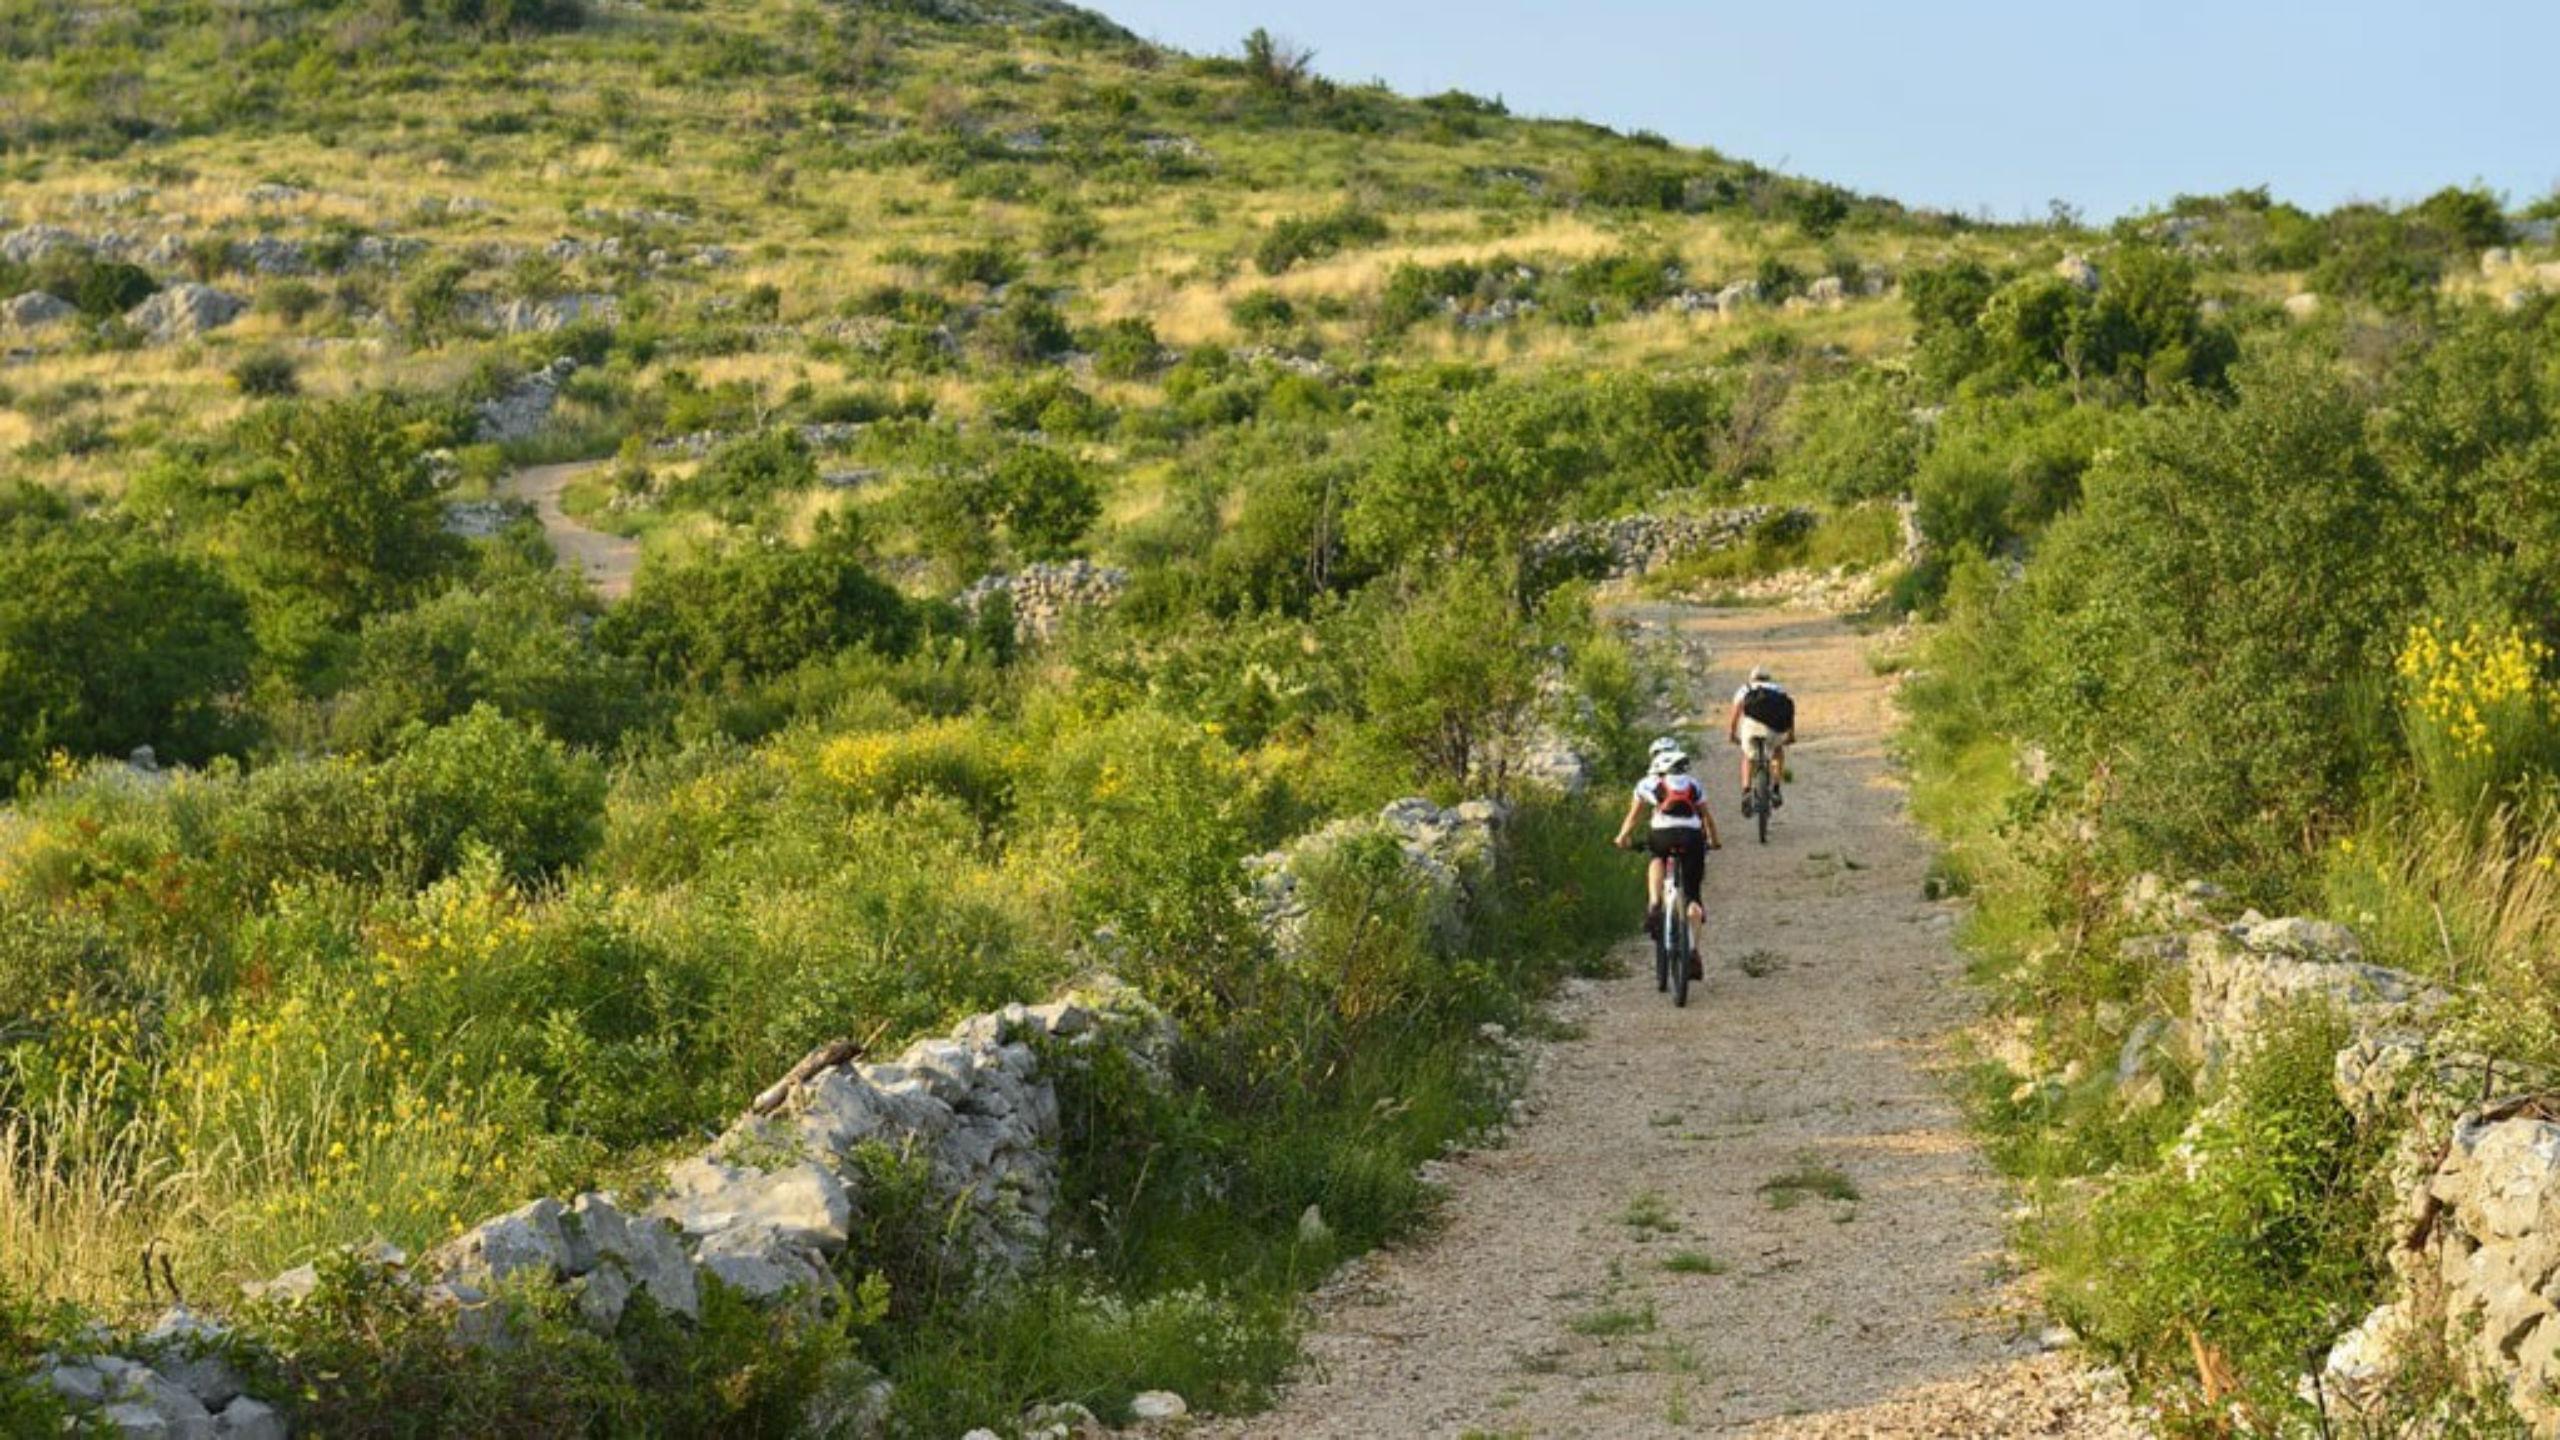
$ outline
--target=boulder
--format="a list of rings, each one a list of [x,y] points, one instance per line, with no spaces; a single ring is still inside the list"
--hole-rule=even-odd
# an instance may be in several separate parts
[[[1150,1391],[1139,1394],[1131,1400],[1130,1410],[1132,1418],[1142,1423],[1160,1422],[1184,1418],[1189,1412],[1187,1404],[1179,1394],[1167,1391]]]
[[[2055,275],[2083,291],[2094,292],[2101,286],[2101,276],[2097,266],[2085,256],[2074,253],[2066,255],[2052,267]]]
[[[232,1334],[227,1326],[180,1305],[167,1310],[139,1340],[136,1352],[147,1358],[155,1370],[209,1409],[221,1408],[243,1393],[246,1385],[227,1359]]]
[[[0,325],[17,329],[36,329],[58,324],[71,319],[78,314],[76,307],[54,295],[41,291],[30,291],[0,304]]]
[[[852,1214],[851,1199],[842,1180],[827,1167],[806,1161],[771,1170],[726,1163],[705,1155],[679,1162],[666,1175],[671,1192],[648,1213],[675,1221],[688,1236],[711,1236],[730,1231],[765,1231],[791,1244],[831,1254],[841,1250],[849,1237]]]
[[[183,281],[150,297],[128,311],[123,319],[131,327],[161,342],[183,341],[232,323],[247,309],[247,302],[215,287]]]
[[[465,1278],[482,1286],[527,1272],[538,1278],[554,1279],[573,1274],[571,1247],[561,1223],[565,1208],[557,1201],[546,1197],[477,1225],[440,1248],[431,1259],[445,1275]]]
[[[501,394],[481,402],[477,408],[477,429],[481,440],[500,442],[528,438],[539,431],[553,410],[562,387],[580,366],[574,357],[562,356],[514,381]]]

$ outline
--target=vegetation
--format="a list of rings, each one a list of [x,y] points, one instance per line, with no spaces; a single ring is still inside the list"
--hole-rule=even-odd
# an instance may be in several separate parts
[[[1062,1398],[1111,1414],[1146,1387],[1247,1407],[1288,1361],[1294,1297],[1337,1260],[1424,1217],[1415,1164],[1497,1113],[1478,1025],[1522,1026],[1544,985],[1594,952],[1618,881],[1587,817],[1513,769],[1541,726],[1620,762],[1636,719],[1636,662],[1536,541],[1557,523],[1765,501],[1791,517],[1655,578],[1689,594],[1803,569],[1892,573],[1905,499],[1932,548],[1889,603],[1945,623],[1917,698],[1914,747],[1989,969],[2056,1058],[2112,1055],[2108,1005],[2148,982],[2107,950],[2109,886],[2145,866],[2364,914],[2390,959],[2435,973],[2467,956],[2466,1023],[2520,1056],[2560,1060],[2550,955],[2553,305],[2481,303],[2479,249],[2519,238],[2496,198],[2465,191],[2314,216],[2257,192],[2188,198],[2108,232],[1983,225],[1454,92],[1421,102],[1324,78],[1304,49],[1260,31],[1232,58],[1165,54],[1095,16],[1031,0],[835,8],[730,0],[64,7],[0,0],[12,221],[188,235],[181,256],[54,251],[0,264],[0,294],[47,289],[84,317],[43,334],[0,398],[0,1066],[0,1370],[44,1351],[71,1318],[144,1319],[131,1259],[159,1239],[203,1294],[382,1235],[415,1251],[533,1193],[644,1176],[832,1033],[911,1037],[1112,962],[1186,1025],[1171,1095],[1098,1074],[1067,1098],[1073,1233],[1053,1265],[985,1304],[951,1293],[930,1217],[884,1204],[850,1313],[805,1323],[715,1297],[695,1330],[641,1312],[609,1341],[515,1296],[517,1348],[456,1356],[395,1289],[334,1258],[320,1304],[256,1318],[306,1425],[338,1434],[447,1414],[474,1434],[785,1432],[846,1374],[893,1376],[901,1432],[948,1435]],[[2132,1118],[2082,1096],[1984,1099],[2004,1157],[2037,1176],[2134,1175],[2052,1259],[2083,1332],[2177,1393],[2189,1315],[2273,1410],[2316,1319],[2373,1283],[2353,1246],[2371,1154],[2284,1054],[2231,1083],[2288,1118],[2212,1136],[2255,1167],[2185,1186],[2162,1159],[2196,1097]],[[1236,893],[1239,859],[1410,792],[1518,799],[1504,866],[1455,927],[1396,898],[1382,851],[1351,845],[1310,881],[1309,945],[1276,957]],[[642,548],[629,598],[609,603],[555,565],[534,524],[459,524],[517,464],[615,457],[566,503]],[[986,573],[1089,558],[1126,572],[1126,596],[1030,645],[1002,606],[955,603]],[[183,277],[253,302],[234,323],[162,344],[120,318]],[[536,380],[557,392],[529,431],[481,421]],[[1855,1196],[1847,1178],[1809,1169],[1770,1194]],[[50,1424],[16,1392],[0,1386],[0,1429]],[[2019,743],[2056,767],[2040,788],[2012,773]],[[2145,1285],[2086,1284],[2137,1256]]]

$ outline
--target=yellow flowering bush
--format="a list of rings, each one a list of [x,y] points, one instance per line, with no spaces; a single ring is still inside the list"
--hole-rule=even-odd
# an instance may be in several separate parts
[[[2551,659],[2549,648],[2512,625],[2471,622],[2460,628],[2432,617],[2411,627],[2400,648],[2395,667],[2403,698],[2402,711],[2418,773],[2432,796],[2454,811],[2468,813],[2485,801],[2507,799],[2522,780],[2548,771],[2556,754],[2555,689],[2544,673]]]

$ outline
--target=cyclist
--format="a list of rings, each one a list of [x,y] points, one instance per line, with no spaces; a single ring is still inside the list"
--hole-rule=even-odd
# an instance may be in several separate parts
[[[1720,847],[1720,839],[1702,783],[1689,773],[1690,759],[1675,741],[1666,736],[1654,742],[1647,777],[1636,786],[1615,843],[1620,848],[1629,848],[1636,822],[1651,807],[1648,848],[1652,857],[1647,870],[1647,934],[1659,934],[1662,922],[1662,887],[1665,863],[1677,859],[1693,937],[1703,920],[1702,889],[1706,851]],[[1702,961],[1693,947],[1686,960],[1692,980],[1704,979]]]
[[[1785,751],[1795,738],[1794,700],[1764,664],[1752,669],[1748,683],[1736,692],[1728,716],[1728,742],[1743,746],[1740,774],[1745,814],[1749,813],[1751,772],[1750,741],[1757,739],[1765,742],[1770,769],[1772,809],[1783,804],[1782,784],[1786,774]]]

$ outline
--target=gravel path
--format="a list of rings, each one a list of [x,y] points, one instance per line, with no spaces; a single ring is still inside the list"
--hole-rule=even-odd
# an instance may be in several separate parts
[[[1579,992],[1579,1037],[1550,1049],[1509,1142],[1447,1163],[1446,1223],[1424,1242],[1352,1266],[1319,1296],[1307,1367],[1272,1413],[1208,1427],[1228,1437],[1771,1435],[2116,1437],[2141,1434],[2103,1380],[2037,1342],[2041,1322],[2018,1308],[2000,1227],[2006,1200],[1930,1069],[1942,1040],[1970,1016],[1948,911],[1919,898],[1929,852],[1908,822],[1884,752],[1892,721],[1886,681],[1869,672],[1866,641],[1827,616],[1649,606],[1630,612],[1711,658],[1713,717],[1687,719],[1686,736],[1714,727],[1702,758],[1728,846],[1709,863],[1708,981],[1683,1012],[1652,990],[1649,953],[1631,939],[1620,975]],[[1752,660],[1766,660],[1800,694],[1795,776],[1765,849],[1745,833],[1720,704]],[[1629,929],[1638,918],[1639,880],[1629,860]],[[1790,1174],[1811,1189],[1772,1189]]]
[[[594,530],[566,513],[560,502],[566,487],[582,476],[602,467],[603,462],[575,462],[526,468],[510,475],[503,484],[502,495],[533,504],[543,529],[562,565],[579,571],[605,600],[621,599],[629,594],[640,556],[638,541]]]

